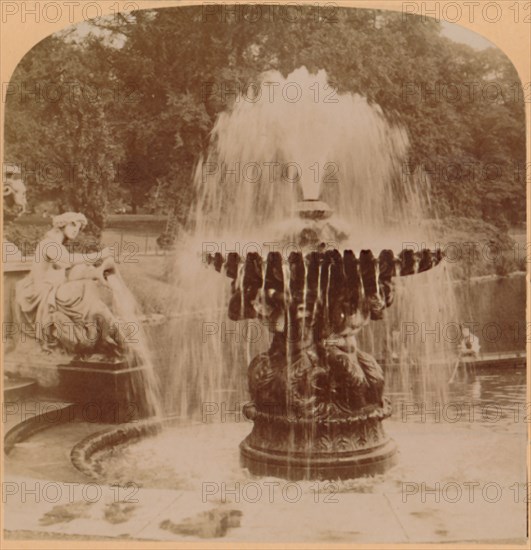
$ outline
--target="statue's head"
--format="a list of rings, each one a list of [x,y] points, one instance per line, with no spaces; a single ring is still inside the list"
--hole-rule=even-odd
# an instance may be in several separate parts
[[[53,227],[56,229],[60,229],[68,240],[73,240],[77,237],[79,233],[88,223],[86,217],[81,213],[71,212],[67,212],[53,217]]]

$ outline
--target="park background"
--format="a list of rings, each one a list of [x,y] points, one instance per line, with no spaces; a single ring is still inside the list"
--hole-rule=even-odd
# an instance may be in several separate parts
[[[380,10],[353,9],[317,10],[310,6],[298,9],[302,16],[264,16],[250,22],[248,13],[209,12],[198,6],[120,14],[70,27],[41,41],[22,58],[6,89],[4,162],[21,165],[28,192],[30,212],[5,224],[4,235],[28,254],[50,224],[50,215],[68,210],[83,211],[91,222],[80,244],[84,247],[115,245],[132,260],[146,254],[151,255],[150,263],[130,261],[125,268],[144,308],[162,310],[167,284],[171,284],[172,244],[186,228],[187,216],[194,199],[193,174],[198,161],[206,152],[217,115],[230,107],[237,90],[247,90],[263,71],[279,70],[284,76],[303,65],[313,72],[324,68],[337,91],[357,93],[380,105],[387,119],[405,127],[411,144],[405,171],[421,171],[431,190],[431,216],[443,243],[474,242],[480,253],[462,258],[454,272],[460,278],[495,275],[503,277],[525,269],[528,254],[525,245],[526,184],[525,169],[525,91],[510,60],[497,47],[474,48],[446,37],[442,23],[433,19]],[[143,298],[141,290],[157,273],[156,297]],[[491,254],[481,253],[488,246]]]

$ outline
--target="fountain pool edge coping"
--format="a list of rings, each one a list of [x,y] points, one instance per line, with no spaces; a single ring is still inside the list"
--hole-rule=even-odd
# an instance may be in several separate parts
[[[8,455],[18,443],[20,443],[37,433],[45,430],[55,425],[68,422],[72,415],[75,411],[76,405],[72,403],[65,402],[60,405],[56,402],[52,402],[55,407],[53,410],[43,412],[17,423],[6,431],[4,437],[4,454]],[[57,421],[57,411],[61,412],[59,421]]]
[[[117,426],[98,431],[86,437],[77,443],[72,449],[70,453],[70,459],[75,468],[92,479],[98,480],[102,477],[97,466],[93,460],[94,455],[101,452],[119,445],[133,442],[145,437],[158,434],[164,426],[179,424],[179,417],[170,416],[162,418],[153,417],[133,423],[122,424]]]

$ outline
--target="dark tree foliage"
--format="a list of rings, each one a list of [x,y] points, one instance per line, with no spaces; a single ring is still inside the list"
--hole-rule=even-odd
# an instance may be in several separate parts
[[[59,202],[59,210],[71,209],[85,212],[90,222],[90,230],[96,233],[103,227],[109,189],[115,184],[114,163],[122,156],[121,145],[113,138],[110,106],[114,100],[108,87],[109,75],[102,49],[97,41],[89,39],[83,48],[52,36],[38,44],[26,55],[18,66],[8,88],[5,131],[6,149],[6,161],[20,163],[31,198],[44,200],[52,197]]]
[[[174,210],[178,221],[183,222],[193,198],[192,175],[199,156],[205,152],[217,114],[231,105],[220,89],[247,85],[265,70],[277,69],[285,76],[303,64],[311,71],[325,69],[332,84],[341,92],[356,92],[379,104],[388,118],[405,126],[411,139],[409,169],[422,166],[429,173],[434,202],[440,215],[451,214],[486,220],[501,226],[525,220],[525,141],[524,94],[514,67],[502,52],[494,48],[477,51],[441,36],[439,23],[425,18],[405,17],[398,13],[356,9],[319,10],[311,6],[287,15],[264,9],[259,17],[252,17],[240,7],[236,14],[196,7],[139,11],[127,16],[93,22],[97,32],[76,40],[66,33],[47,38],[26,54],[13,76],[6,111],[6,159],[32,166],[58,165],[63,169],[59,178],[35,173],[26,178],[32,200],[60,197],[62,209],[72,208],[84,211],[96,228],[102,229],[111,198],[119,191],[127,195],[133,211],[149,203],[153,211]],[[62,96],[53,101],[42,92],[46,86],[63,88]],[[41,86],[37,97],[27,92]]]

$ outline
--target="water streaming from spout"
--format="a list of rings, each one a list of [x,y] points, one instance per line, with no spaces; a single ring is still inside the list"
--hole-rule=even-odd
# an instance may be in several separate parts
[[[136,376],[131,378],[132,394],[127,397],[130,404],[132,413],[140,413],[141,416],[162,418],[162,407],[160,394],[154,370],[154,363],[149,349],[148,340],[143,327],[138,306],[134,297],[125,284],[118,270],[114,270],[112,274],[106,275],[106,282],[112,291],[113,301],[113,310],[119,318],[125,342],[125,358],[129,368],[140,368]]]
[[[429,230],[429,193],[426,184],[407,171],[408,136],[403,128],[386,120],[381,109],[357,94],[334,94],[334,102],[316,101],[315,88],[328,89],[327,75],[323,70],[312,76],[303,66],[284,78],[276,71],[262,75],[262,83],[275,82],[282,86],[296,82],[302,92],[298,101],[239,98],[232,108],[220,114],[215,125],[208,154],[197,166],[194,182],[197,199],[188,228],[177,248],[175,271],[176,295],[172,310],[191,314],[172,325],[172,381],[168,384],[169,408],[186,417],[198,415],[219,419],[227,403],[241,403],[247,399],[247,358],[267,349],[272,341],[268,331],[255,320],[233,323],[226,316],[231,291],[228,279],[205,266],[203,253],[236,251],[244,257],[249,252],[259,252],[263,258],[272,250],[281,251],[286,268],[289,253],[301,247],[302,237],[315,234],[331,248],[351,249],[358,255],[361,250],[371,248],[376,256],[383,248],[400,252],[406,245],[434,247],[434,237]],[[439,397],[444,393],[456,343],[443,332],[458,321],[456,303],[449,281],[448,265],[418,275],[396,279],[396,298],[384,322],[369,324],[360,335],[360,347],[380,358],[391,355],[400,366],[396,375],[388,377],[388,390],[409,392],[414,378],[418,398]],[[296,214],[300,200],[326,200],[334,215],[311,221]],[[289,273],[284,286],[289,290]]]

